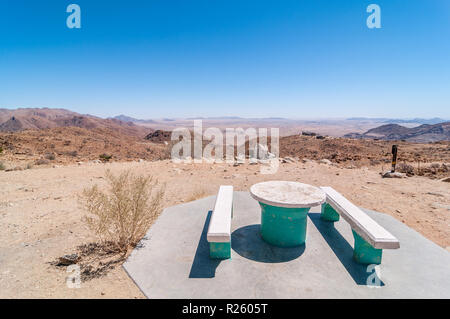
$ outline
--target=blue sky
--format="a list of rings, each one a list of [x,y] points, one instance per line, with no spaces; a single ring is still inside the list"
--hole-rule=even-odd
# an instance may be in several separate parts
[[[285,0],[281,1],[251,0],[158,0],[136,1],[65,0],[45,1],[1,0],[0,5],[0,107],[58,107],[105,117],[123,114],[143,118],[206,116],[282,117],[299,118],[367,116],[372,117],[450,117],[450,0],[340,0]],[[66,25],[66,8],[71,2],[81,6],[82,29],[68,29]],[[374,2],[381,7],[382,29],[368,29],[366,7]]]

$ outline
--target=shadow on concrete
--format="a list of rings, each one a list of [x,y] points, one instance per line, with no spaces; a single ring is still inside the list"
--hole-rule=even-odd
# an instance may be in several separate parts
[[[320,219],[320,213],[309,213],[308,215],[311,220],[340,261],[354,280],[357,285],[367,285],[367,280],[371,273],[367,271],[368,265],[357,264],[353,259],[353,248],[334,226],[334,222],[327,222]],[[384,286],[384,284],[381,280],[380,286]]]
[[[197,247],[193,263],[192,264],[189,276],[189,278],[214,278],[216,269],[219,264],[220,264],[221,260],[215,259],[211,259],[209,256],[209,244],[207,240],[207,233],[212,211],[208,211],[207,217],[205,221],[201,236]]]
[[[255,261],[267,263],[276,263],[287,262],[295,259],[302,255],[305,249],[305,245],[297,247],[287,248],[276,247],[265,242],[260,235],[260,224],[256,224],[239,228],[232,233],[231,238],[232,248],[236,253],[245,258]]]

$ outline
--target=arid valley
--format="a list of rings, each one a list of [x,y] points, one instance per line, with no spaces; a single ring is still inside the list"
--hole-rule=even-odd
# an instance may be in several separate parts
[[[302,135],[302,130],[280,137],[280,166],[275,174],[268,175],[260,174],[260,165],[224,163],[176,164],[169,159],[170,136],[162,131],[125,121],[68,117],[57,125],[44,127],[4,131],[0,136],[2,170],[0,174],[0,261],[0,298],[143,298],[144,296],[122,268],[123,256],[111,255],[95,248],[96,237],[86,226],[82,219],[86,213],[79,204],[78,198],[84,189],[93,185],[105,186],[105,174],[108,169],[114,174],[129,170],[138,175],[152,175],[167,186],[162,207],[173,206],[216,194],[219,185],[233,185],[236,190],[246,191],[255,183],[268,180],[280,180],[297,181],[317,186],[331,186],[359,206],[391,215],[443,248],[450,249],[450,141],[422,143],[374,138],[355,139],[338,137],[350,131],[336,133],[332,136]],[[66,267],[54,264],[59,257],[75,253],[81,256],[82,289],[68,289],[66,285]],[[394,143],[399,146],[398,170],[404,174],[403,178],[382,178],[381,174],[391,168],[391,147]],[[14,122],[26,122],[16,115]],[[363,134],[367,127],[358,131]]]

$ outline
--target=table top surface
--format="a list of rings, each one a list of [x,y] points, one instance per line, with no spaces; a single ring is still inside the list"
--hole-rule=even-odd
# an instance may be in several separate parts
[[[251,196],[258,201],[271,206],[290,208],[305,208],[319,205],[325,202],[326,198],[326,194],[320,188],[310,185],[297,182],[285,181],[269,181],[251,185],[250,192]]]

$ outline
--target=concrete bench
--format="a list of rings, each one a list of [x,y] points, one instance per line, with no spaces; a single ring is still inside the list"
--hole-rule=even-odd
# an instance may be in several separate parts
[[[210,257],[214,259],[227,259],[231,257],[231,220],[233,212],[233,186],[220,186],[220,187],[210,221],[207,236],[207,241],[209,242],[210,250]]]
[[[340,216],[350,224],[355,241],[353,254],[353,258],[359,263],[364,264],[380,264],[382,257],[382,249],[396,249],[401,246],[397,238],[396,238],[371,218],[364,212],[331,187],[320,187],[326,194],[326,202],[322,204],[321,215],[321,219],[327,221],[338,221]]]

